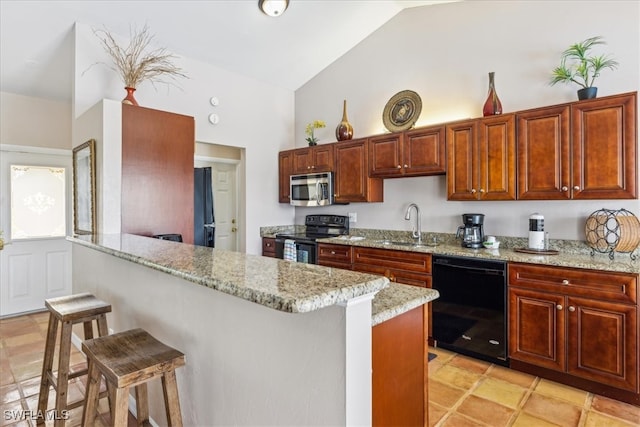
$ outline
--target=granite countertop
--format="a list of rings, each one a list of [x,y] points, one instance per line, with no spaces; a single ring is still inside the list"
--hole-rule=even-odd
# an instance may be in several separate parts
[[[431,289],[408,285],[395,283],[392,282],[388,287],[383,289],[377,293],[372,303],[372,326],[375,326],[397,316],[431,301],[439,297],[438,291]]]
[[[426,253],[500,260],[511,262],[516,262],[607,271],[640,274],[640,259],[632,260],[629,253],[616,253],[612,261],[607,254],[597,253],[592,257],[586,249],[571,247],[558,247],[559,251],[558,255],[543,255],[522,253],[514,251],[513,247],[527,247],[519,241],[515,241],[498,249],[471,249],[461,247],[460,241],[451,241],[451,239],[438,239],[439,243],[435,246],[429,246],[430,238],[424,239],[424,246],[417,247],[382,243],[385,239],[378,236],[367,237],[353,235],[349,236],[321,239],[317,242],[336,244]],[[397,237],[390,240],[411,242],[409,239],[399,239]]]
[[[304,313],[341,303],[357,297],[377,292],[389,286],[389,280],[382,276],[258,256],[127,234],[106,234],[68,237],[68,241],[103,252],[122,259],[146,266],[186,280],[207,287],[268,307],[285,312]],[[389,306],[390,296],[385,293],[385,306]],[[410,300],[415,302],[418,297],[412,294]],[[378,314],[384,317],[388,307]],[[399,315],[399,307],[394,312]]]

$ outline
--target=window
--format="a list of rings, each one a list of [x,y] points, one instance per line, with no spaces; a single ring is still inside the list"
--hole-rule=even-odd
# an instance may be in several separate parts
[[[35,238],[58,237],[66,235],[66,208],[65,193],[66,173],[65,168],[40,166],[31,166],[11,165],[10,169],[11,185],[11,240]]]

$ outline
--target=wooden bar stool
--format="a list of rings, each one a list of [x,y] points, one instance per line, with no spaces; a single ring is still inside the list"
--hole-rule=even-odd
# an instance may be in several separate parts
[[[105,377],[107,384],[115,393],[115,401],[112,412],[112,421],[114,426],[126,426],[128,417],[128,400],[130,387],[135,386],[138,425],[145,425],[149,420],[147,382],[156,377],[161,377],[168,426],[182,426],[182,421],[175,372],[176,368],[185,365],[185,358],[183,353],[162,343],[140,328],[82,342],[82,348],[88,359],[89,379],[85,399],[85,405],[82,420],[82,426],[93,426],[96,412],[101,375]]]
[[[111,312],[111,305],[98,299],[89,293],[83,293],[45,300],[45,305],[49,311],[49,319],[47,337],[40,386],[38,405],[38,415],[37,424],[45,423],[45,414],[47,410],[50,385],[56,390],[55,417],[55,426],[64,425],[63,411],[81,406],[85,400],[80,400],[69,404],[67,400],[68,380],[87,374],[87,369],[69,374],[69,363],[71,347],[72,325],[79,323],[84,323],[84,339],[93,339],[93,321],[96,321],[99,336],[107,336],[108,332],[106,313]],[[62,324],[60,338],[58,368],[56,377],[53,372],[53,362],[59,321]]]

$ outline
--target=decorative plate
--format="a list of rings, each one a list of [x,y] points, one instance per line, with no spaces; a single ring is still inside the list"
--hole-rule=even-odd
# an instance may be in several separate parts
[[[389,131],[394,132],[406,130],[412,128],[417,120],[421,112],[422,105],[420,97],[416,92],[409,90],[404,90],[394,95],[387,103],[383,111],[383,121],[384,125]]]

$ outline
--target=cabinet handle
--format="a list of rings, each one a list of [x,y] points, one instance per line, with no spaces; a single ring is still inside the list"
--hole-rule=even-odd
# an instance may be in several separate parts
[[[307,170],[311,169],[311,166],[307,166]]]
[[[575,307],[571,306],[569,306],[568,310],[571,312],[575,312]]]
[[[314,167],[312,164],[311,169],[315,169],[315,165]]]
[[[485,190],[481,188],[479,191],[481,194],[485,192]]]
[[[562,186],[561,190],[564,192],[567,192],[568,191],[568,187],[566,186]]]
[[[565,279],[560,282],[564,285],[569,285],[570,281],[569,283],[569,280]]]
[[[559,311],[563,309],[563,306],[560,304],[559,303],[556,307]]]
[[[404,168],[408,168],[408,165],[406,164],[405,163]]]
[[[337,254],[336,253],[336,252],[332,250],[330,253],[333,255]]]
[[[397,165],[397,169],[401,169],[403,167],[401,165]]]
[[[575,186],[572,188],[576,191],[579,191],[580,189],[580,187],[579,186]]]
[[[271,243],[266,243],[266,246],[269,247],[271,246]]]
[[[472,194],[475,194],[476,192],[476,190],[472,188],[471,191]]]

